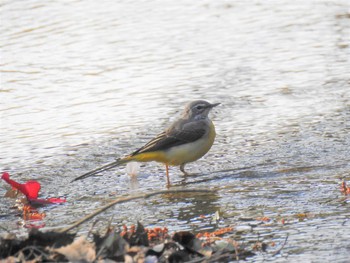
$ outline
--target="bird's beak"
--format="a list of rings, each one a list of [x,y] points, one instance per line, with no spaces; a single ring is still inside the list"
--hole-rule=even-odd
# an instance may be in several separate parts
[[[213,108],[221,104],[222,103],[213,103],[215,104],[211,104],[210,107],[211,108]]]

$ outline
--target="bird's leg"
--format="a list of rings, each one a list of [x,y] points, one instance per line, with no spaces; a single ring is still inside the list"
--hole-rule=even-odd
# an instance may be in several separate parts
[[[185,169],[185,164],[181,164],[183,165],[180,165],[180,170],[185,176],[188,175],[190,175],[185,171],[184,167]]]
[[[166,165],[166,170],[167,184],[167,188],[171,187],[170,186],[169,170],[168,164],[164,164]]]

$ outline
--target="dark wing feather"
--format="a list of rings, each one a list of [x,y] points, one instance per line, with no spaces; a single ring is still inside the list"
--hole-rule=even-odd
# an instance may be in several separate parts
[[[150,141],[145,145],[130,155],[133,155],[131,156],[141,153],[157,151],[162,150],[166,150],[172,147],[181,145],[186,143],[193,142],[201,138],[205,134],[205,130],[204,123],[195,122],[191,122],[187,123],[183,120],[180,120],[175,123],[166,131],[160,134]]]

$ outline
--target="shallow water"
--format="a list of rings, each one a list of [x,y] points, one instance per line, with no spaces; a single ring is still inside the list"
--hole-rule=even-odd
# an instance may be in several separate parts
[[[313,262],[324,261],[345,262],[350,251],[348,226],[350,213],[349,202],[339,191],[341,177],[350,180],[350,95],[349,60],[350,6],[348,1],[270,1],[261,3],[241,1],[146,1],[135,3],[127,1],[64,1],[39,3],[35,1],[20,2],[6,1],[2,3],[1,46],[1,153],[0,157],[1,169],[6,170],[17,180],[35,179],[43,183],[42,196],[65,196],[68,204],[40,209],[48,214],[44,221],[48,229],[62,227],[121,195],[165,189],[164,166],[153,163],[143,165],[135,183],[121,166],[103,175],[70,184],[70,180],[95,167],[131,152],[144,144],[173,120],[188,101],[199,98],[222,103],[211,115],[217,130],[217,139],[210,152],[204,158],[186,167],[193,175],[184,178],[175,166],[170,170],[173,187],[215,189],[216,193],[205,195],[163,195],[118,205],[98,217],[105,222],[112,216],[114,224],[133,223],[140,219],[146,226],[167,226],[171,230],[210,230],[220,226],[252,226],[251,230],[235,237],[244,243],[260,239],[277,242],[277,247],[268,250],[274,252],[289,234],[288,241],[279,255],[262,253],[250,260],[259,262],[267,259],[274,262]],[[20,233],[24,232],[12,200],[1,197],[1,226]],[[274,221],[268,226],[261,224],[255,219],[264,215]],[[222,218],[217,222],[211,218],[219,210]],[[6,186],[1,183],[0,196],[4,194]],[[85,224],[80,231],[87,231],[91,225]],[[297,217],[306,213],[306,219]]]

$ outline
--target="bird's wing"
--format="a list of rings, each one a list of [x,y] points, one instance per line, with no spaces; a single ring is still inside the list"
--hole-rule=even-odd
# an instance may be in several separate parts
[[[183,120],[176,121],[170,128],[165,131],[161,133],[138,150],[131,154],[132,156],[141,153],[157,151],[162,150],[166,150],[172,147],[180,145],[187,143],[193,142],[201,138],[206,132],[205,122],[198,121],[194,122],[187,122]]]

